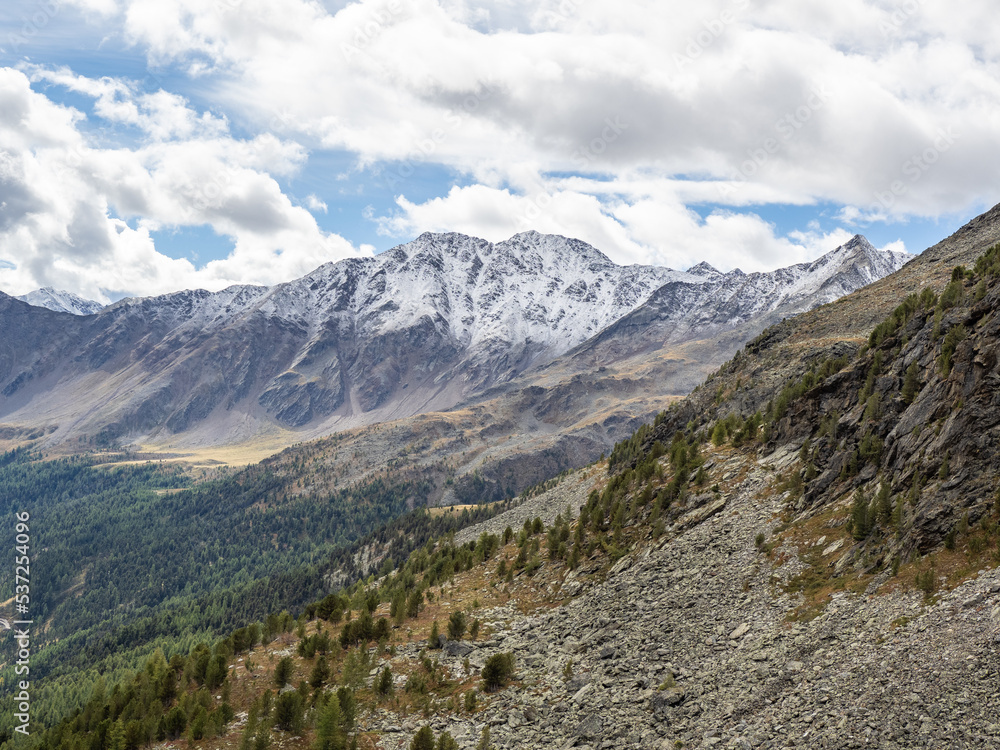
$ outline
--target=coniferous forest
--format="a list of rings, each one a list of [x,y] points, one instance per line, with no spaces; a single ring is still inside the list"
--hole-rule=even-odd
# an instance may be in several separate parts
[[[194,485],[181,469],[156,463],[105,463],[108,457],[84,456],[46,460],[38,454],[21,449],[0,455],[0,523],[11,529],[15,512],[30,512],[34,558],[30,611],[34,621],[31,668],[33,690],[32,721],[44,728],[88,701],[98,678],[111,686],[143,664],[157,649],[168,656],[187,653],[197,644],[282,610],[296,611],[334,586],[348,583],[375,572],[357,562],[357,547],[374,544],[383,552],[378,564],[389,567],[430,538],[483,517],[490,510],[432,519],[422,508],[410,513],[406,501],[427,492],[420,478],[387,476],[318,497],[294,493],[291,479],[265,465],[256,465],[224,478]],[[11,663],[0,669],[0,746],[10,739],[14,669]],[[0,589],[0,603],[12,599],[13,578]]]

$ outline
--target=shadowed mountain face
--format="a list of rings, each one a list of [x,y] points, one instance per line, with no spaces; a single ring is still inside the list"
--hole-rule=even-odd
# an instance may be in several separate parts
[[[86,317],[58,313],[0,296],[0,419],[12,425],[53,429],[52,440],[92,436],[141,440],[188,439],[191,444],[212,445],[246,442],[264,434],[289,435],[289,442],[344,429],[451,408],[555,362],[573,349],[597,365],[709,332],[732,330],[769,312],[800,312],[899,268],[906,256],[879,252],[860,237],[816,262],[765,274],[721,273],[704,264],[685,272],[645,266],[619,267],[586,243],[531,232],[497,244],[457,234],[426,235],[373,258],[326,264],[302,279],[274,287],[235,286],[217,293],[187,291],[160,297],[124,300]]]

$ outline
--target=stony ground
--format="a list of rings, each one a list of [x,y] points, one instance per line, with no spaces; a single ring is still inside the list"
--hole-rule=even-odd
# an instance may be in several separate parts
[[[774,527],[782,502],[771,490],[773,467],[734,456],[714,470],[732,481],[720,500],[709,495],[701,509],[681,518],[662,540],[621,559],[602,581],[590,581],[585,566],[563,584],[561,592],[576,595],[565,605],[525,616],[509,605],[483,613],[491,634],[488,641],[449,643],[441,658],[454,674],[462,674],[464,658],[477,670],[491,653],[510,650],[517,655],[518,682],[486,700],[486,708],[475,714],[440,715],[429,721],[437,732],[447,728],[464,748],[475,748],[484,724],[489,724],[494,748],[664,748],[687,747],[754,748],[994,748],[1000,746],[1000,574],[989,570],[928,605],[921,594],[910,592],[835,593],[822,613],[810,622],[792,623],[785,616],[798,602],[779,585],[803,566],[791,550],[780,550],[781,567],[756,549],[755,535]],[[489,523],[493,527],[519,526],[525,517],[552,517],[569,502],[577,509],[594,481],[575,475],[547,493]],[[366,720],[370,729],[383,731],[382,748],[405,748],[422,720],[383,713]],[[482,529],[470,529],[465,535],[473,539]]]

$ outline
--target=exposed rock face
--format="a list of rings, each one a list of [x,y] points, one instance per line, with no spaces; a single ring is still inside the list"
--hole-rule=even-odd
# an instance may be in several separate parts
[[[976,283],[960,282],[950,288],[959,290],[966,301],[943,311],[940,306],[914,309],[911,317],[847,369],[810,390],[779,424],[772,440],[774,444],[813,438],[810,460],[818,477],[806,485],[803,507],[826,504],[856,486],[873,493],[876,485],[888,484],[891,502],[905,502],[899,539],[878,544],[881,555],[872,555],[876,540],[867,546],[871,565],[884,561],[884,555],[898,553],[907,558],[933,549],[966,512],[972,524],[992,509],[997,491],[993,475],[1000,457],[1000,368],[1000,285],[995,277],[982,290],[984,296],[977,301]],[[830,413],[841,415],[835,434],[817,438],[816,426]],[[854,479],[848,484],[837,481],[846,475]],[[876,453],[863,449],[866,438]]]
[[[1000,456],[1000,344],[1000,250],[995,245],[974,270],[955,271],[937,294],[913,284],[910,297],[878,326],[859,352],[858,341],[819,339],[812,348],[796,335],[803,321],[790,321],[766,332],[720,373],[719,377],[682,405],[652,433],[647,442],[666,441],[692,419],[707,425],[731,412],[747,417],[757,411],[765,416],[765,452],[793,442],[802,448],[801,462],[791,470],[802,479],[803,492],[794,509],[801,514],[819,513],[845,498],[869,505],[868,519],[855,535],[860,543],[842,563],[875,570],[896,560],[909,561],[940,545],[945,536],[959,523],[975,524],[996,506],[997,492],[993,475]],[[717,407],[707,401],[721,393],[729,394]],[[838,305],[851,306],[850,297]],[[881,492],[882,506],[874,499]]]
[[[329,264],[299,280],[272,288],[239,286],[214,293],[195,291],[118,302],[94,316],[53,318],[47,310],[3,304],[4,347],[0,352],[0,416],[10,424],[59,426],[51,440],[100,434],[112,439],[191,434],[191,442],[206,444],[239,442],[271,430],[300,430],[300,438],[450,407],[550,362],[608,328],[645,303],[656,290],[680,284],[689,300],[678,313],[690,330],[711,318],[714,326],[735,326],[760,313],[812,305],[897,267],[903,258],[873,250],[861,237],[811,265],[749,276],[737,271],[724,275],[703,264],[686,273],[645,266],[620,267],[586,243],[528,232],[498,245],[457,234],[427,235],[378,256]],[[724,298],[713,319],[707,309]]]

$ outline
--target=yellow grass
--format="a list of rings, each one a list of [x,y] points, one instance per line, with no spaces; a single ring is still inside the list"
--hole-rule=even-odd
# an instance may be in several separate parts
[[[431,508],[428,513],[432,517],[439,517],[450,513],[459,514],[464,510],[475,508],[479,506],[468,504],[463,505],[456,505]]]

